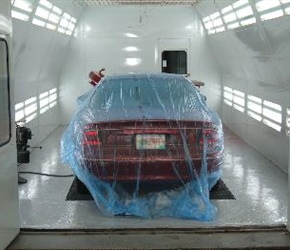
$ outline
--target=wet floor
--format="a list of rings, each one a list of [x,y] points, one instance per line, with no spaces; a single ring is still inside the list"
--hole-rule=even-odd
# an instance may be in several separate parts
[[[27,174],[20,174],[28,180],[28,183],[19,186],[21,228],[59,229],[100,229],[123,228],[188,228],[236,226],[262,226],[287,224],[287,176],[284,172],[239,138],[229,130],[225,128],[225,159],[222,179],[237,200],[212,200],[213,204],[218,208],[217,217],[214,221],[202,222],[191,220],[169,218],[147,219],[126,216],[106,217],[98,210],[93,201],[66,201],[66,197],[74,177],[61,178]],[[21,165],[18,171],[32,171],[53,174],[73,174],[70,168],[60,163],[60,139],[65,127],[58,127],[41,145],[42,149],[36,149],[32,152],[30,163]]]

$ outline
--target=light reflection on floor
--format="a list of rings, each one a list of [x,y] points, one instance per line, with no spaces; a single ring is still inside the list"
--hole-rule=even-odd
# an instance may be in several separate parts
[[[127,228],[185,228],[231,226],[258,225],[275,225],[286,224],[287,218],[287,175],[228,130],[225,128],[225,160],[223,174],[224,181],[236,198],[236,200],[218,200],[214,202],[218,209],[218,216],[215,221],[205,222],[167,218],[147,220],[131,217],[105,217],[98,210],[92,201],[64,201],[73,178],[58,178],[35,175],[21,175],[28,179],[28,184],[19,185],[21,228],[69,229],[86,228],[90,229]],[[19,166],[19,171],[34,171],[55,174],[70,174],[72,170],[60,163],[59,153],[60,138],[65,128],[60,126],[49,138],[42,143],[43,150],[36,149],[31,155],[31,163]]]

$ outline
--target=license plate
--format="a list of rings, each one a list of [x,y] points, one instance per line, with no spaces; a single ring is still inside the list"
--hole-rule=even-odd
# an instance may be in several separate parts
[[[165,149],[165,135],[161,135],[155,134],[154,135],[148,134],[138,134],[140,135],[136,135],[136,149],[140,150],[149,149],[155,149],[160,150]]]

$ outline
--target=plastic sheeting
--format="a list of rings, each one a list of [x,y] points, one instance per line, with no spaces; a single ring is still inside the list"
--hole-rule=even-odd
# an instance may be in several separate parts
[[[70,165],[78,179],[84,183],[92,195],[97,206],[105,215],[132,215],[144,218],[169,217],[185,218],[208,221],[216,217],[216,209],[209,199],[209,191],[221,177],[223,156],[223,134],[221,121],[218,115],[207,107],[205,98],[193,84],[182,75],[163,74],[134,74],[106,77],[95,87],[77,99],[78,107],[61,141],[61,156],[63,162]]]

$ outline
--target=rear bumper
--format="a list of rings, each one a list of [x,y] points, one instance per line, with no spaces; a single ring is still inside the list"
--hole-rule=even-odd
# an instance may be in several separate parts
[[[152,160],[132,159],[104,159],[100,160],[90,159],[84,159],[84,166],[87,170],[98,178],[105,181],[122,181],[127,182],[139,180],[140,181],[150,182],[165,181],[189,181],[197,178],[200,174],[202,166],[202,159],[199,158],[195,159],[186,160],[182,159],[156,159]],[[209,173],[220,170],[223,159],[222,155],[217,155],[214,157],[207,158],[206,162],[207,172]]]

